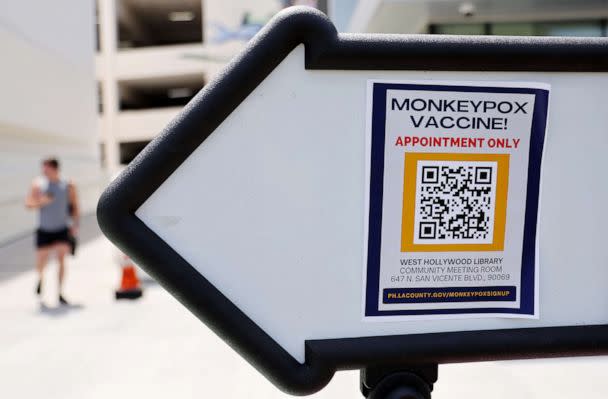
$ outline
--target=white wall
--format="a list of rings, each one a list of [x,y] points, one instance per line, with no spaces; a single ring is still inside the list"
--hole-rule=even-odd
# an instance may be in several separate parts
[[[213,26],[218,24],[233,31],[238,29],[245,13],[249,13],[252,19],[258,22],[263,22],[269,20],[275,13],[281,9],[281,3],[277,0],[256,0],[255,2],[238,0],[208,0],[203,2],[204,33],[205,41],[208,42],[213,40],[217,32]]]
[[[354,11],[347,28],[347,32],[368,33],[425,33],[429,19],[428,2],[392,2],[380,0],[367,0],[365,1],[359,1]]]
[[[167,108],[153,109],[133,110],[123,111],[118,114],[115,134],[119,142],[148,141],[162,131],[169,122],[176,117],[179,112],[181,111],[182,107],[169,107]]]
[[[358,0],[330,0],[328,4],[328,14],[334,24],[339,32],[347,32],[348,30],[350,21],[356,9],[358,4]]]
[[[35,215],[23,209],[23,199],[31,181],[39,172],[41,159],[50,155],[58,157],[62,163],[63,174],[79,184],[84,211],[93,211],[103,178],[100,168],[97,123],[96,87],[94,77],[94,9],[92,0],[57,0],[49,3],[31,0],[12,0],[0,2],[0,47],[2,51],[2,67],[0,71],[0,205],[0,244],[31,230],[34,226]]]
[[[208,46],[197,43],[191,44],[124,49],[116,53],[115,72],[117,80],[127,80],[151,78],[162,78],[166,77],[199,74],[207,76],[216,74],[233,55],[237,52],[239,48],[229,48],[225,46]],[[97,54],[95,58],[97,79],[102,79],[106,73],[101,55]]]

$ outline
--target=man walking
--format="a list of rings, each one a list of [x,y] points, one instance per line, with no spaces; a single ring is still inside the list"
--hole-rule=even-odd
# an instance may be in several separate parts
[[[63,283],[65,275],[65,258],[70,250],[70,235],[76,237],[79,224],[79,208],[76,191],[74,184],[60,178],[59,163],[56,158],[47,158],[42,163],[42,177],[35,179],[25,202],[27,209],[39,209],[38,227],[36,234],[36,265],[39,278],[36,290],[37,295],[41,295],[44,269],[50,256],[55,254],[59,264],[58,278],[59,282],[59,302],[62,306],[68,304],[63,295]]]

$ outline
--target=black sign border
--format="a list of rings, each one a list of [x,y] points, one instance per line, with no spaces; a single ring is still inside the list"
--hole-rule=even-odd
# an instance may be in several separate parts
[[[608,40],[596,38],[465,37],[430,35],[383,35],[337,34],[335,27],[324,14],[310,8],[294,7],[278,13],[250,42],[244,51],[233,60],[216,79],[205,86],[184,109],[133,161],[126,169],[102,194],[97,211],[99,223],[104,233],[122,250],[140,264],[184,305],[278,387],[292,394],[310,394],[324,387],[337,369],[355,369],[382,364],[421,364],[543,357],[608,354],[608,325],[578,326],[443,333],[306,341],[305,346],[306,364],[300,364],[137,217],[135,211],[266,77],[298,44],[305,44],[305,69],[372,70],[510,71],[608,72]]]

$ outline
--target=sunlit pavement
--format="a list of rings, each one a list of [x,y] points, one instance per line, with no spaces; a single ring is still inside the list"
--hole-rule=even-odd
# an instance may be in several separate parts
[[[97,236],[82,245],[77,256],[70,259],[65,295],[77,306],[58,308],[56,298],[56,268],[53,263],[47,271],[43,298],[47,306],[41,307],[33,292],[36,278],[32,270],[13,273],[0,281],[0,398],[80,399],[85,398],[278,398],[289,397],[274,387],[160,287],[150,282],[146,284],[144,297],[134,302],[116,302],[112,294],[119,281],[119,270],[113,259],[112,247],[103,237]],[[604,358],[573,359],[485,363],[441,366],[433,398],[468,398],[608,398],[608,359]],[[359,398],[358,372],[339,372],[325,389],[312,398]],[[7,270],[1,248],[2,269]]]

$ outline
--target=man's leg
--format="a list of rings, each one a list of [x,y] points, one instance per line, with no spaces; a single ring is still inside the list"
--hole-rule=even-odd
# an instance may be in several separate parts
[[[38,280],[38,284],[36,290],[36,294],[41,295],[41,289],[43,278],[44,269],[48,260],[51,249],[52,248],[48,246],[44,246],[46,247],[37,248],[36,253],[36,267],[39,279]]]
[[[69,245],[66,243],[60,243],[55,245],[56,252],[59,265],[58,273],[59,289],[59,300],[61,304],[68,304],[63,297],[63,285],[65,274],[65,258],[69,251]]]

